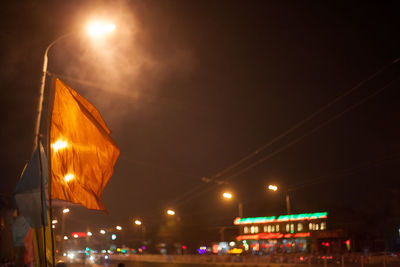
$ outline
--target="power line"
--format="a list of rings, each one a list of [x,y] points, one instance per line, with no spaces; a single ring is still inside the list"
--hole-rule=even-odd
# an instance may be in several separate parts
[[[363,98],[359,101],[347,108],[341,112],[333,116],[329,119],[315,127],[311,130],[290,142],[284,145],[279,149],[258,160],[252,164],[238,172],[234,174],[229,176],[226,180],[236,177],[250,169],[260,164],[297,143],[306,137],[312,134],[325,126],[335,120],[339,118],[348,112],[364,103],[370,99],[374,97],[393,84],[397,80],[394,80],[377,90],[371,94]]]
[[[286,144],[277,150],[274,151],[239,171],[227,177],[224,181],[237,177],[252,168],[260,164],[295,144],[328,124],[344,115],[346,113],[359,106],[380,93],[391,85],[396,81],[397,77],[382,87],[358,101],[341,112],[338,113],[327,120],[321,123],[306,133]],[[366,79],[359,83],[357,85],[327,104],[286,131],[244,158],[238,161],[219,172],[213,178],[218,177],[239,165],[243,162],[252,157],[298,128],[306,122],[310,120],[317,115],[321,113],[338,101],[356,90],[369,81],[376,77],[389,67],[400,61],[397,59],[386,66],[385,66]],[[190,195],[189,199],[195,198],[211,190],[211,187],[194,195]]]
[[[225,173],[231,170],[247,160],[253,157],[272,145],[295,130],[304,125],[304,124],[323,112],[336,103],[345,97],[349,95],[358,89],[367,82],[371,80],[380,74],[389,67],[397,62],[400,58],[398,58],[391,63],[385,66],[377,71],[366,79],[362,81],[355,86],[351,88],[331,101],[293,126],[271,140],[243,158],[235,162],[227,167],[223,169],[213,176],[214,179],[221,177]]]

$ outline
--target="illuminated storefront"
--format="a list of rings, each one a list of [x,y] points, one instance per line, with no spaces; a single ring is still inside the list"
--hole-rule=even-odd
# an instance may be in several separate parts
[[[242,242],[245,251],[261,254],[270,253],[281,253],[304,252],[309,252],[313,243],[312,236],[317,232],[326,231],[327,227],[327,212],[319,212],[315,213],[310,213],[286,215],[263,217],[236,218],[233,223],[239,226],[239,231],[240,235],[236,237],[237,241]]]

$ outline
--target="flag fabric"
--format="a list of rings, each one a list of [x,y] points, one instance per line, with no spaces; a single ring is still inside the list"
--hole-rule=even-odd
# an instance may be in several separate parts
[[[25,249],[24,257],[24,261],[26,265],[26,266],[33,267],[35,262],[35,253],[33,241],[33,229],[31,228],[30,227],[23,241]]]
[[[12,231],[13,241],[14,247],[20,247],[24,246],[24,240],[30,228],[29,224],[25,218],[25,217],[20,215],[13,218],[12,227]]]
[[[20,214],[25,217],[26,220],[31,227],[36,228],[42,227],[43,223],[43,218],[42,214],[46,214],[46,203],[45,192],[41,195],[41,171],[43,176],[43,188],[44,192],[47,181],[48,168],[47,159],[42,145],[40,143],[33,153],[30,160],[23,170],[21,177],[14,191],[14,197]],[[44,215],[44,224],[47,225],[47,217]],[[42,200],[44,205],[42,212]],[[40,155],[41,159],[39,159],[39,149],[40,151]],[[42,166],[39,165],[41,161]]]
[[[105,208],[101,201],[101,195],[113,172],[115,164],[120,152],[118,148],[110,137],[110,131],[96,108],[87,100],[60,80],[56,78],[55,85],[54,99],[51,122],[51,132],[50,136],[51,148],[51,166],[52,172],[51,195],[52,199],[59,199],[82,205],[88,209],[101,210],[105,211]]]

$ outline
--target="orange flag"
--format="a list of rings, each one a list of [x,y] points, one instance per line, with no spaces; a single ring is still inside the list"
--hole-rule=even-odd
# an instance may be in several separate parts
[[[52,172],[51,195],[52,199],[59,199],[82,205],[88,209],[101,210],[105,211],[105,208],[101,201],[101,196],[105,187],[112,175],[115,164],[120,152],[118,148],[110,137],[110,131],[106,125],[100,114],[92,104],[68,86],[58,79],[55,80],[55,88],[54,101],[52,113],[50,143],[51,141],[51,166]]]

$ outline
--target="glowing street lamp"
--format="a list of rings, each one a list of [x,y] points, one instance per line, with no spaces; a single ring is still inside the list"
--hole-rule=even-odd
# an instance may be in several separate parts
[[[238,205],[238,214],[241,219],[243,216],[243,205],[239,200]],[[233,195],[232,194],[228,192],[225,192],[222,194],[223,198],[224,198],[229,200],[233,198]]]
[[[121,226],[116,226],[116,230],[120,230],[118,231],[122,230],[122,227]]]
[[[168,211],[167,209],[167,214],[171,216],[175,215],[175,211],[169,209]]]
[[[64,236],[63,238],[64,240],[68,240],[68,236]]]
[[[92,232],[88,231],[90,232],[87,232],[87,236],[92,236],[93,235]]]
[[[286,190],[285,196],[286,204],[287,214],[291,214],[291,208],[290,201],[289,190]],[[278,190],[278,186],[271,184],[267,186],[268,190],[276,192]]]
[[[268,190],[275,191],[279,190],[277,189],[279,188],[275,185],[272,185],[272,184],[268,186]]]
[[[70,212],[70,209],[69,208],[65,208],[65,210],[64,208],[62,212],[65,214]]]
[[[134,223],[139,226],[143,223],[139,220],[135,220],[135,222]]]
[[[97,21],[95,21],[88,24],[87,29],[89,35],[96,38],[101,36],[105,34],[113,32],[116,28],[115,24],[107,22]]]
[[[231,199],[232,198],[232,194],[227,192],[224,192],[223,195],[224,198]]]
[[[100,234],[104,235],[106,232],[105,230],[101,229],[100,232]]]
[[[42,114],[42,110],[44,97],[44,91],[47,72],[48,58],[48,53],[51,47],[53,47],[57,42],[70,36],[77,32],[72,32],[60,36],[48,45],[45,50],[43,59],[42,75],[40,87],[38,108],[35,126],[35,132],[34,145],[33,150],[35,150],[39,142],[40,134],[40,123]],[[112,32],[116,29],[116,25],[109,22],[104,22],[98,21],[96,22],[92,22],[88,24],[87,29],[89,35],[96,38],[100,37],[104,35]],[[65,148],[69,144],[65,141],[60,140],[60,142],[53,144],[53,149],[57,150]]]
[[[56,220],[55,218],[53,221],[52,219],[52,224],[57,224],[58,222],[57,218]]]

